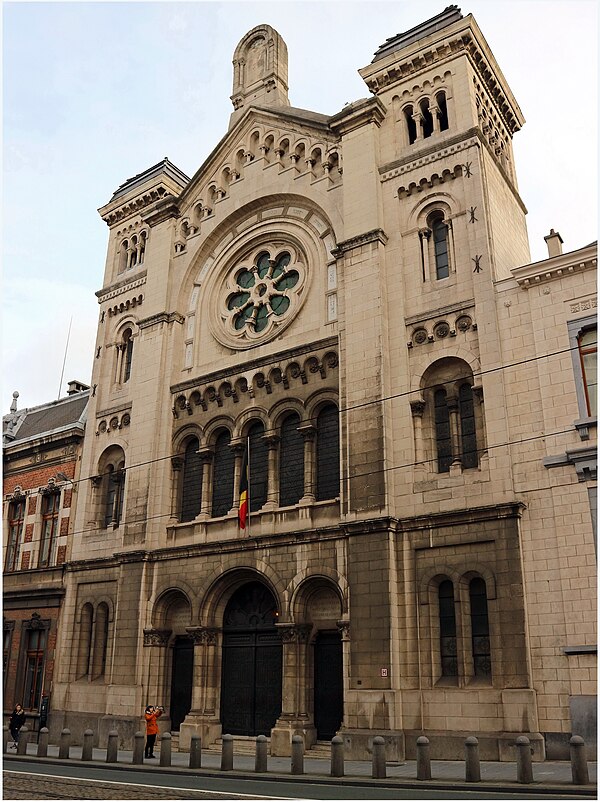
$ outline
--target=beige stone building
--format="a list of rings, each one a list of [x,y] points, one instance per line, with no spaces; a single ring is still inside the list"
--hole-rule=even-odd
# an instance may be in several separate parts
[[[515,735],[531,737],[537,758],[566,755],[570,732],[594,739],[596,648],[593,514],[596,483],[596,245],[563,254],[559,234],[548,235],[550,259],[532,265],[511,143],[525,118],[474,18],[451,6],[436,17],[386,41],[361,73],[370,94],[329,117],[293,107],[288,100],[286,44],[273,28],[260,24],[240,41],[233,58],[233,108],[229,128],[191,179],[166,159],[121,185],[100,212],[110,231],[97,338],[71,559],[65,567],[65,599],[52,695],[52,732],[68,725],[75,734],[92,725],[102,743],[113,726],[129,744],[147,702],[166,706],[163,722],[187,749],[194,732],[209,746],[223,735],[269,736],[272,754],[289,754],[292,735],[301,733],[307,745],[342,734],[348,756],[367,757],[373,736],[384,735],[390,758],[411,757],[421,732],[432,739],[432,756],[462,757],[464,736],[475,734],[487,759],[513,759]],[[248,443],[250,520],[245,530],[238,526],[239,487]]]

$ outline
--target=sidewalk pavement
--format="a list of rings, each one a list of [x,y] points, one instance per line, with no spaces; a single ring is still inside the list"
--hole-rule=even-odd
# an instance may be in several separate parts
[[[438,785],[455,787],[465,785],[465,764],[461,761],[431,760],[432,781],[416,781],[416,760],[387,764],[387,780],[371,780],[372,765],[370,761],[345,760],[345,778],[332,778],[330,774],[330,760],[325,757],[304,756],[304,775],[293,775],[294,780],[308,779],[318,781],[341,782],[355,780],[381,784],[393,779],[400,785]],[[509,786],[523,791],[550,787],[595,795],[595,785],[597,781],[597,762],[588,762],[590,786],[573,786],[570,761],[533,762],[533,773],[534,783],[530,785],[517,784],[517,763],[482,761],[480,765],[482,784],[500,786],[507,791]],[[257,776],[254,770],[254,754],[234,754],[234,771],[221,772],[221,752],[216,750],[202,749],[202,769],[193,771],[210,774],[241,775]],[[119,750],[117,763],[106,764],[106,748],[93,748],[93,762],[116,768],[140,769],[139,765],[132,765],[132,750]],[[160,771],[177,772],[189,768],[189,753],[172,751],[170,767],[161,767],[157,752],[157,759],[144,761],[144,768],[155,768]],[[258,775],[266,779],[269,774],[273,779],[292,778],[290,757],[269,757],[267,774]],[[70,761],[81,761],[82,747],[73,745],[70,750]],[[54,763],[59,754],[59,746],[49,744],[47,758]],[[28,743],[27,754],[30,758],[37,756],[37,743]],[[10,748],[5,754],[5,758],[23,757]],[[466,786],[473,790],[478,786],[469,782]]]

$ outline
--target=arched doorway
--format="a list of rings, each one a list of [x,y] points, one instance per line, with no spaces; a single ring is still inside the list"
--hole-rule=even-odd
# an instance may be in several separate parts
[[[277,605],[274,597],[267,587],[258,582],[250,582],[239,588],[230,599],[224,612],[223,627],[223,649],[221,691],[221,713],[222,731],[227,734],[253,736],[269,734],[281,712],[282,686],[282,653],[281,636],[275,626],[277,618]]]

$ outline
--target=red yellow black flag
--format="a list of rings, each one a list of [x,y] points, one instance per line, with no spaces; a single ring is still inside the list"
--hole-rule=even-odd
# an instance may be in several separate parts
[[[245,529],[247,524],[249,505],[248,493],[249,479],[248,452],[248,446],[244,451],[240,477],[239,496],[238,519],[239,529]]]

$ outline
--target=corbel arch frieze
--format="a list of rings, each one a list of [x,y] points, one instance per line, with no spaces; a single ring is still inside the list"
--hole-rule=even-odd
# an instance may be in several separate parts
[[[417,181],[413,181],[398,188],[397,193],[398,198],[402,199],[414,194],[427,191],[431,189],[435,190],[437,186],[462,176],[463,170],[462,165],[458,164],[452,170],[448,168],[442,171],[441,176],[438,172],[428,176],[424,176]],[[439,193],[451,197],[450,193]],[[428,201],[432,196],[427,196]]]
[[[476,379],[481,370],[479,359],[468,349],[461,346],[451,346],[445,348],[443,354],[430,355],[417,358],[411,366],[410,383],[410,391],[415,393],[414,398],[420,397],[422,390],[421,385],[422,379],[426,371],[441,359],[454,358],[464,361],[469,367],[474,378]]]
[[[318,584],[333,589],[340,599],[343,617],[348,615],[349,599],[349,587],[346,577],[334,569],[322,566],[317,573],[305,568],[296,574],[289,583],[286,589],[289,599],[289,607],[292,621],[299,621],[301,617],[300,608],[305,601],[307,593],[311,593]]]
[[[221,627],[223,622],[223,615],[228,601],[237,589],[248,582],[257,581],[263,582],[273,594],[279,607],[281,621],[287,614],[287,609],[285,589],[285,583],[276,571],[267,563],[263,560],[257,560],[255,566],[250,567],[243,562],[248,556],[241,554],[225,556],[219,568],[214,570],[201,584],[198,595],[200,602],[198,621],[207,626]]]
[[[433,587],[439,586],[440,582],[446,579],[450,579],[457,590],[460,580],[460,572],[455,568],[448,565],[441,565],[427,571],[422,575],[419,583],[418,593],[419,605],[425,605],[429,604],[431,591]]]

